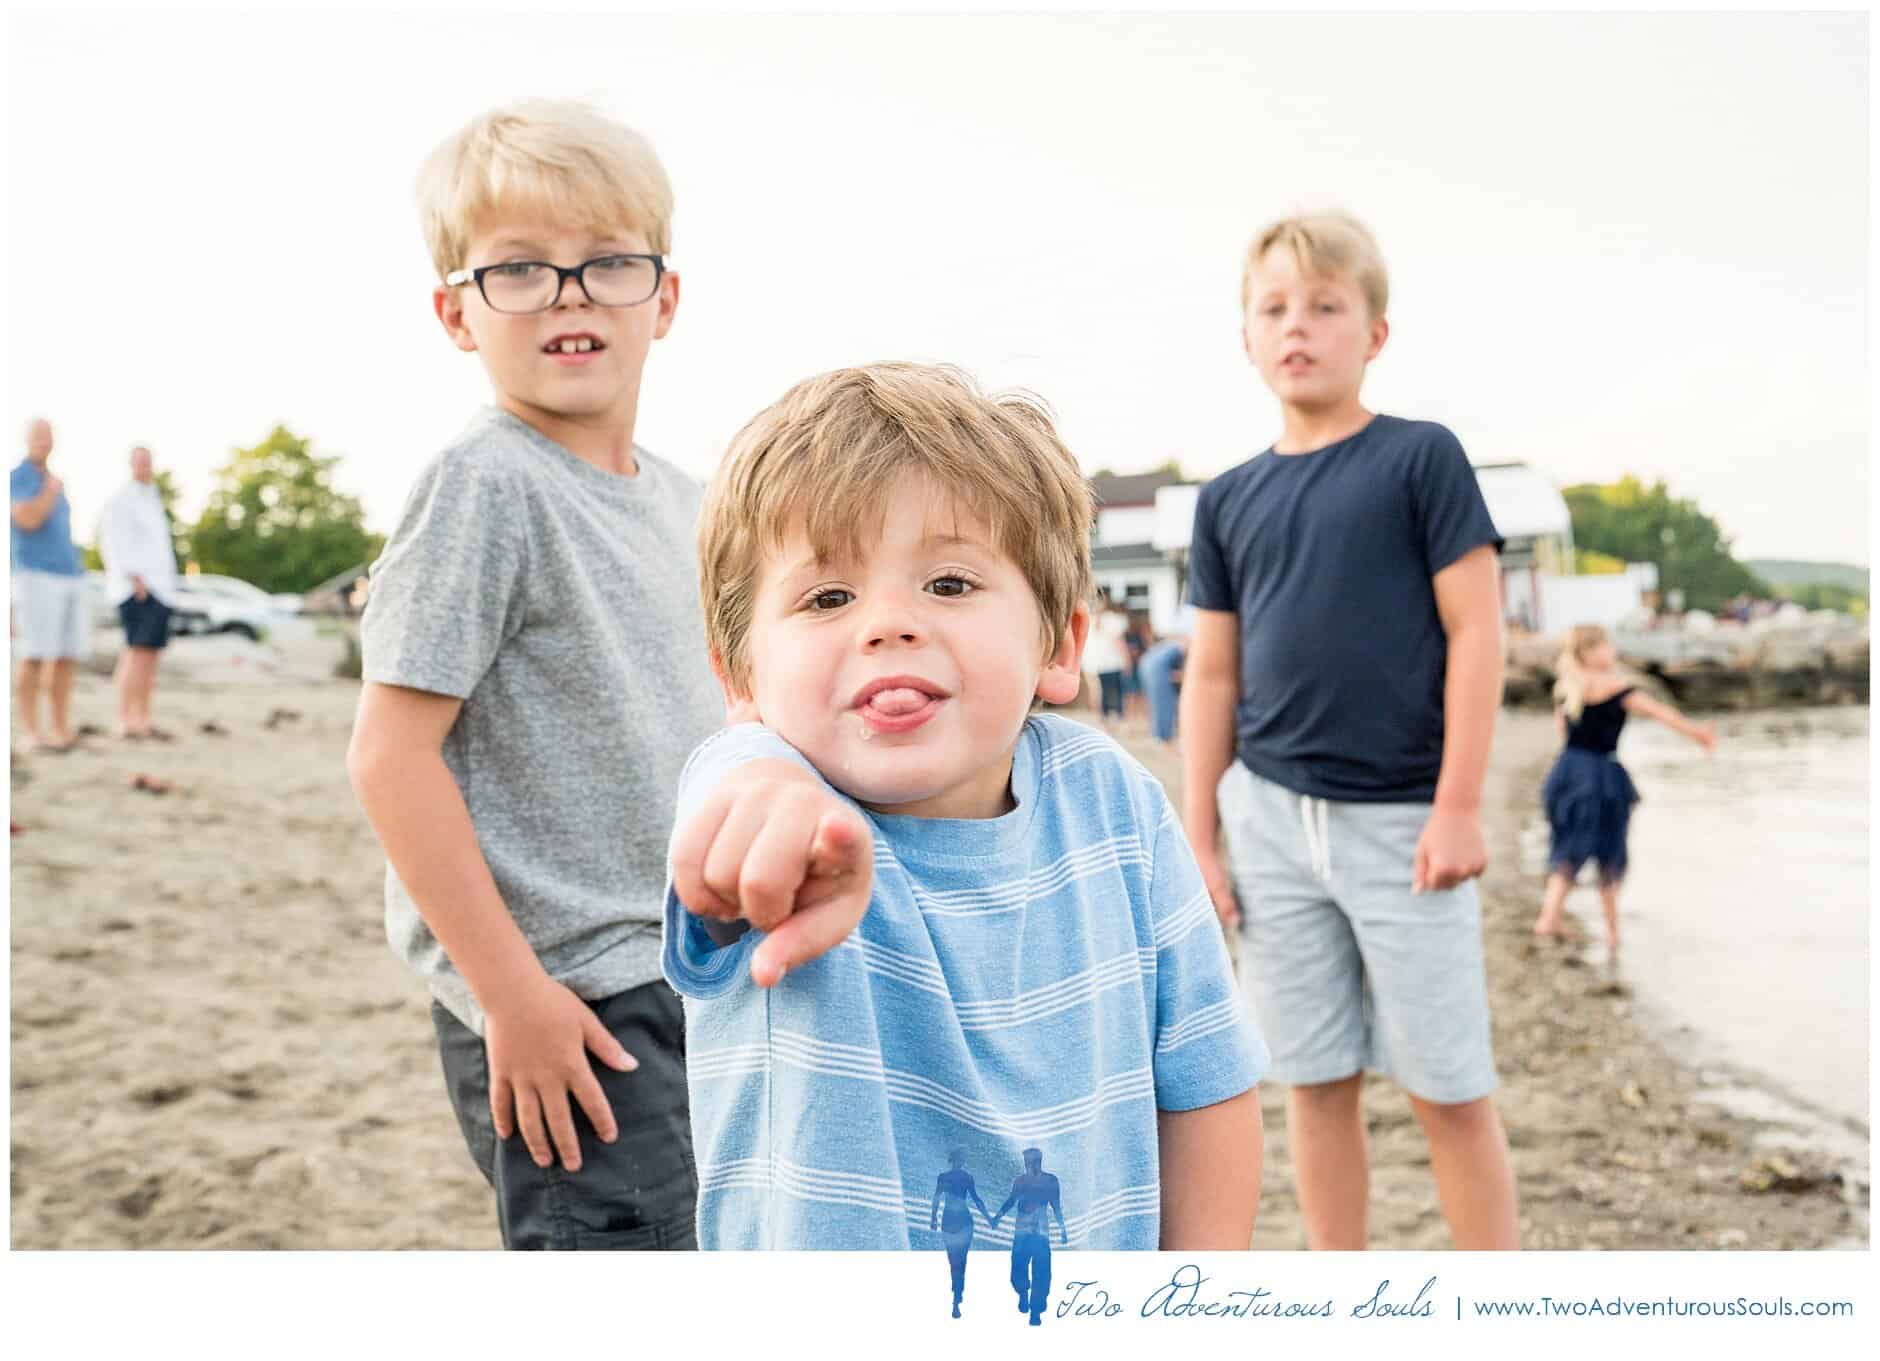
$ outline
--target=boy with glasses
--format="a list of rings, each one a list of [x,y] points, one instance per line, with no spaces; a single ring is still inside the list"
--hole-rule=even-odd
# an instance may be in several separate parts
[[[529,102],[480,116],[431,154],[417,185],[425,236],[440,279],[432,305],[452,344],[481,358],[495,399],[419,476],[373,575],[362,631],[364,685],[348,763],[353,786],[388,858],[386,921],[392,947],[428,982],[449,1095],[473,1157],[495,1191],[503,1240],[509,1248],[692,1248],[695,1200],[680,1006],[660,977],[660,931],[672,792],[688,751],[722,723],[723,708],[705,657],[693,562],[699,484],[633,443],[642,371],[651,344],[671,327],[680,281],[667,263],[672,192],[646,140],[580,105]]]

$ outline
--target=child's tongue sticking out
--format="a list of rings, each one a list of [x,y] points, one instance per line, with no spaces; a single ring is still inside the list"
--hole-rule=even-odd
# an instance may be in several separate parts
[[[869,706],[884,714],[894,716],[910,713],[930,702],[931,696],[917,689],[902,687],[879,691],[869,698]]]

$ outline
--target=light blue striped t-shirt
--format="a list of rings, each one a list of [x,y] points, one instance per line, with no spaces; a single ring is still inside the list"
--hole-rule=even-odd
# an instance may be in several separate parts
[[[1018,741],[1011,780],[1016,808],[995,820],[948,820],[872,814],[875,887],[866,915],[846,942],[764,991],[749,979],[749,957],[762,932],[718,948],[668,887],[663,971],[685,1000],[691,1118],[699,1174],[698,1243],[704,1249],[939,1249],[944,1243],[928,1226],[935,1184],[955,1147],[995,1208],[1033,1145],[1059,1180],[1070,1246],[1084,1250],[1156,1249],[1159,1235],[1157,1110],[1194,1110],[1245,1093],[1265,1072],[1269,1054],[1239,1000],[1217,918],[1175,815],[1156,779],[1105,735],[1067,719],[1034,715]],[[760,757],[808,762],[770,729],[749,723],[724,730],[695,751],[680,779],[678,826],[733,767]],[[1012,1220],[976,1228],[982,1242],[1010,1245]]]

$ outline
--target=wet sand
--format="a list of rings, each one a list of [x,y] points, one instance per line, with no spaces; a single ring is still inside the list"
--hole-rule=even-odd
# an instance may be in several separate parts
[[[385,948],[380,917],[381,860],[342,771],[357,687],[343,682],[177,683],[159,690],[159,721],[179,734],[174,745],[128,745],[100,739],[67,756],[25,755],[15,769],[11,879],[11,1244],[16,1248],[491,1248],[499,1245],[490,1195],[467,1157],[442,1088],[423,989]],[[1819,1179],[1840,1165],[1777,1123],[1705,1104],[1699,1073],[1642,1024],[1631,999],[1574,950],[1533,950],[1528,937],[1535,887],[1519,870],[1518,840],[1552,745],[1545,719],[1505,715],[1489,788],[1486,932],[1503,1105],[1521,1186],[1524,1240],[1532,1248],[1810,1248],[1866,1242],[1864,1165],[1857,1190]],[[1373,1244],[1432,1249],[1446,1244],[1423,1142],[1400,1095],[1376,1082],[1366,1096],[1373,1151]],[[1255,1247],[1303,1247],[1288,1170],[1281,1090],[1267,1089],[1267,1177]],[[108,683],[82,675],[77,721],[109,724]],[[1130,744],[1167,780],[1178,776],[1174,754],[1142,741]],[[174,779],[177,788],[159,797],[130,787],[138,772]],[[1805,1189],[1745,1190],[1744,1177],[1782,1180]],[[213,718],[228,736],[199,732]]]

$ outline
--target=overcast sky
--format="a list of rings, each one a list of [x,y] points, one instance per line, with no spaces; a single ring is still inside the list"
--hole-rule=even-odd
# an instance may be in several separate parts
[[[1373,408],[1448,423],[1477,462],[1527,460],[1562,482],[1657,476],[1719,517],[1743,555],[1868,561],[1868,43],[1863,15],[968,17],[251,16],[223,13],[17,18],[9,45],[8,458],[29,415],[52,418],[81,538],[142,440],[198,507],[227,453],[283,423],[344,460],[341,482],[388,529],[416,470],[488,395],[480,369],[437,329],[410,189],[432,145],[477,111],[520,94],[585,97],[652,136],[677,186],[674,254],[685,288],[675,328],[649,359],[639,442],[705,476],[742,422],[799,377],[886,357],[944,360],[1045,396],[1087,469],[1138,470],[1177,457],[1191,474],[1214,474],[1270,443],[1279,417],[1239,348],[1238,275],[1245,241],[1261,222],[1299,208],[1344,207],[1373,225],[1392,271],[1392,338],[1365,389]]]

